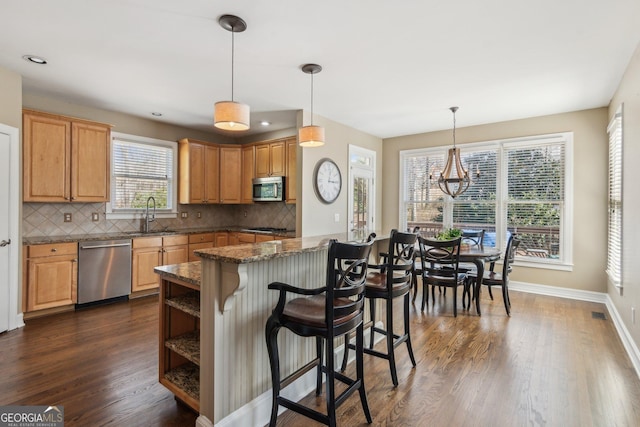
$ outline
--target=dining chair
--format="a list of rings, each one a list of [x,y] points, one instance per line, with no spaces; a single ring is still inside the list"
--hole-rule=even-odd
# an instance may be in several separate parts
[[[505,252],[503,263],[502,273],[496,272],[494,271],[496,262],[494,261],[490,263],[489,270],[484,272],[482,279],[482,285],[487,285],[491,301],[493,297],[491,289],[492,286],[501,286],[504,304],[507,315],[510,316],[510,307],[511,307],[508,289],[509,275],[512,270],[512,266],[518,246],[520,245],[521,241],[514,233],[509,238]],[[478,279],[474,273],[469,273],[467,279],[470,283]]]
[[[460,285],[466,287],[466,273],[459,271],[459,264],[460,249],[462,237],[450,240],[439,240],[426,238],[418,236],[421,263],[423,291],[422,304],[422,311],[424,311],[428,301],[428,287],[431,286],[432,296],[435,302],[435,294],[434,290],[436,286],[440,286],[453,289],[453,309],[454,317],[457,317],[457,289]]]
[[[416,366],[410,338],[409,300],[412,283],[412,274],[414,262],[415,245],[418,237],[417,233],[404,233],[393,229],[390,234],[388,250],[385,263],[380,265],[369,265],[369,271],[378,270],[368,274],[366,282],[365,296],[369,301],[371,318],[369,347],[364,349],[364,353],[385,359],[389,361],[391,376],[394,387],[398,386],[397,370],[395,360],[395,348],[405,342],[412,365]],[[401,335],[394,333],[394,314],[393,299],[404,297],[403,310],[404,329]],[[378,299],[385,300],[386,329],[375,327],[376,311],[376,303]],[[375,333],[383,334],[386,339],[386,353],[373,349]],[[345,337],[345,348],[342,365],[342,372],[346,369],[349,349],[353,348],[348,333]]]
[[[279,298],[276,306],[267,321],[265,331],[272,378],[272,402],[270,426],[275,427],[279,405],[294,411],[328,426],[336,426],[336,408],[348,398],[355,390],[359,392],[361,403],[367,422],[372,422],[364,385],[363,353],[364,344],[363,331],[365,283],[367,274],[368,260],[375,235],[372,233],[366,243],[341,243],[334,240],[329,241],[326,279],[325,286],[313,289],[301,288],[279,282],[270,283],[267,288],[279,291]],[[280,378],[279,352],[277,338],[279,331],[283,326],[298,336],[315,337],[317,354],[313,361],[284,379]],[[317,370],[316,395],[320,395],[322,386],[322,373],[326,376],[325,384],[326,394],[326,415],[320,412],[288,399],[280,394],[281,389],[294,381],[314,366]],[[336,371],[334,362],[335,338],[346,334],[355,331],[356,339],[356,378],[351,378]],[[336,396],[335,379],[347,385],[346,389]],[[289,294],[301,295],[287,301]],[[326,356],[322,349],[326,343]]]

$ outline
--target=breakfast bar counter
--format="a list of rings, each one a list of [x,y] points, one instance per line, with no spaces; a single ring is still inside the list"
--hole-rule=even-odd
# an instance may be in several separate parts
[[[200,314],[200,405],[197,426],[212,426],[225,419],[222,424],[234,425],[235,417],[253,417],[257,422],[262,406],[270,407],[271,376],[264,334],[266,320],[277,303],[278,293],[268,290],[267,284],[277,281],[305,288],[324,287],[329,240],[334,239],[341,241],[364,241],[369,233],[342,233],[313,237],[306,237],[200,250],[195,252],[201,259]],[[287,376],[315,357],[315,340],[306,339],[290,334],[281,334],[281,348],[286,349],[281,356],[280,362],[282,375]],[[388,239],[388,234],[377,233],[377,240]]]

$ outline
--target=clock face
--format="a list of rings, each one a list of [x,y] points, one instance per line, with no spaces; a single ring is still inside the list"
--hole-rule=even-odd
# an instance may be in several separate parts
[[[327,203],[333,203],[338,197],[340,193],[342,184],[340,171],[337,165],[330,159],[321,159],[316,166],[314,185],[317,195],[322,202]]]

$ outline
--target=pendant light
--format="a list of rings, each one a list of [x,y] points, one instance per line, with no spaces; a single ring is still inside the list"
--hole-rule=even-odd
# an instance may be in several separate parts
[[[449,107],[453,114],[453,148],[448,149],[448,156],[446,165],[444,169],[440,174],[438,181],[438,185],[441,191],[454,198],[465,192],[468,188],[471,182],[467,170],[464,169],[461,162],[460,151],[456,147],[455,143],[456,143],[455,137],[456,123],[455,114],[459,107]]]
[[[299,145],[302,147],[318,147],[324,145],[325,137],[325,131],[323,127],[313,125],[313,75],[319,73],[323,68],[317,64],[306,64],[302,66],[302,70],[304,73],[311,74],[311,125],[300,128],[298,137]]]
[[[231,66],[231,101],[223,101],[215,103],[214,112],[214,127],[229,131],[243,131],[249,129],[250,125],[250,109],[249,105],[240,103],[234,101],[234,33],[246,31],[247,26],[245,21],[238,17],[233,15],[222,15],[218,21],[221,27],[232,33]]]

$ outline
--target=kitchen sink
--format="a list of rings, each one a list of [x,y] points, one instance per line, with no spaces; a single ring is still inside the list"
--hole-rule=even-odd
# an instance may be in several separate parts
[[[174,230],[157,230],[155,231],[143,232],[139,231],[133,232],[128,232],[127,235],[134,237],[150,236],[159,235],[173,234],[177,232]]]

